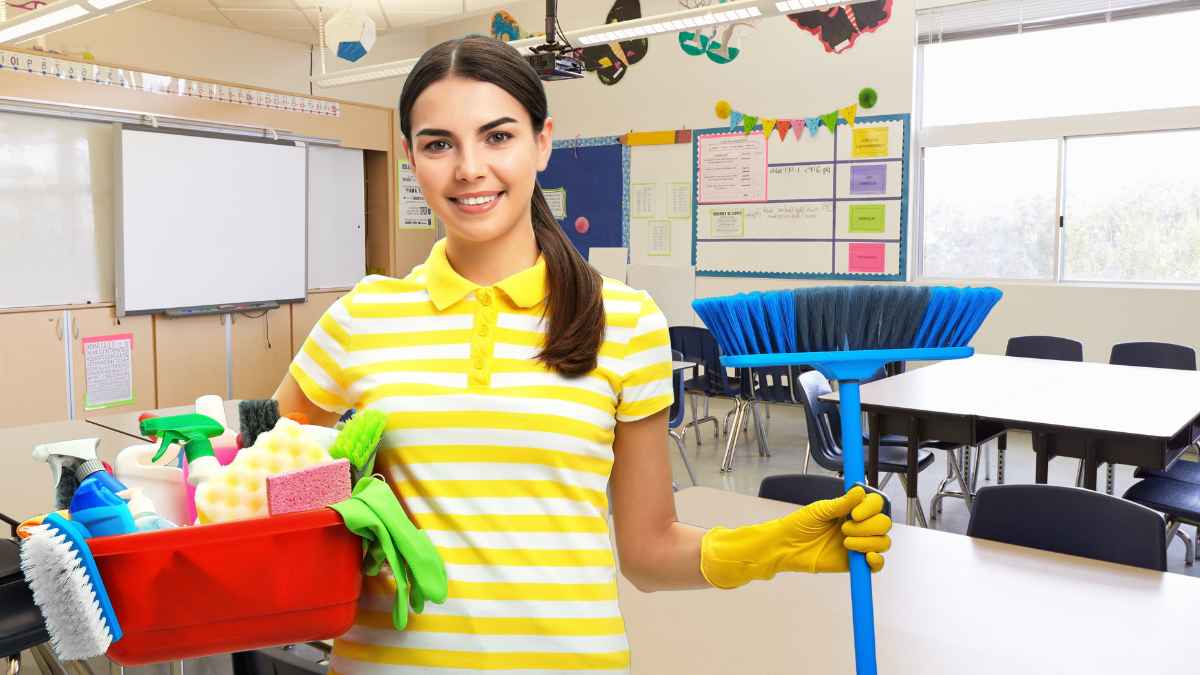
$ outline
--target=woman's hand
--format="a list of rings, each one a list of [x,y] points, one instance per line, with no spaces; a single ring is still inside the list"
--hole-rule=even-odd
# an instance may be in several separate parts
[[[780,571],[823,573],[848,571],[848,551],[865,552],[869,567],[876,573],[885,565],[882,553],[890,548],[891,519],[882,513],[884,501],[878,493],[867,494],[863,488],[856,486],[840,498],[814,502],[780,519],[735,529],[715,528],[705,534],[701,543],[701,572],[711,585],[721,588],[734,588],[755,580],[771,579]]]

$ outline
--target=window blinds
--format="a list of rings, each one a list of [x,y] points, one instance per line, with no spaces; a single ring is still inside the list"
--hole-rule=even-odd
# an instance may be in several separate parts
[[[1200,9],[1200,0],[979,0],[979,1],[922,10],[917,12],[918,42],[924,44],[1019,33],[1025,31],[1042,30],[1190,10]]]

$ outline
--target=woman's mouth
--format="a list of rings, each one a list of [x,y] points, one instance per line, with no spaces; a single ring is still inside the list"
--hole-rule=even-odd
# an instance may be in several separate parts
[[[506,193],[502,192],[475,193],[456,196],[448,198],[456,207],[460,211],[466,214],[475,215],[484,213],[489,211],[496,206],[500,199]]]

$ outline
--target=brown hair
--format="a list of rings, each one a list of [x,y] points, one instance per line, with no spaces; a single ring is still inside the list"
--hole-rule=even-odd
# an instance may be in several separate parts
[[[547,367],[567,377],[583,376],[596,368],[598,351],[603,340],[605,324],[601,277],[583,258],[567,237],[554,217],[539,186],[535,184],[531,200],[531,217],[535,237],[547,267],[548,294],[544,311],[549,320],[544,346],[538,358]],[[444,42],[425,52],[405,81],[399,101],[401,131],[411,145],[411,112],[417,98],[430,85],[452,76],[494,84],[515,98],[528,112],[535,133],[541,133],[548,115],[548,103],[541,80],[515,49],[499,41],[476,35]]]

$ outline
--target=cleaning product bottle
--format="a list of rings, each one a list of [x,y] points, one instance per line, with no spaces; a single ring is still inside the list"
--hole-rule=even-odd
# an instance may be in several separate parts
[[[145,495],[140,489],[132,488],[129,491],[128,507],[133,515],[134,522],[138,531],[152,531],[177,527],[176,524],[158,513],[152,500]]]
[[[128,488],[107,473],[99,460],[87,460],[75,470],[80,484],[71,501],[69,509],[71,520],[81,523],[94,536],[104,536],[130,533],[136,530],[132,514],[126,502],[116,494]]]
[[[220,465],[214,454],[210,439],[224,433],[224,427],[211,417],[199,414],[185,414],[174,416],[144,419],[139,425],[142,435],[154,435],[161,439],[161,446],[152,461],[157,462],[164,454],[171,443],[181,443],[190,468],[187,483],[195,486],[206,480],[219,470]]]
[[[67,509],[79,484],[76,478],[76,469],[86,461],[98,459],[97,450],[100,440],[96,438],[81,439],[43,444],[35,446],[32,453],[35,460],[45,462],[50,466],[55,488],[55,510]]]
[[[152,463],[152,458],[156,452],[157,445],[139,444],[124,448],[116,457],[116,477],[131,490],[140,490],[157,508],[157,512],[164,518],[174,523],[191,522],[195,518],[188,519],[186,515],[187,511],[186,494],[183,472],[179,467]]]

